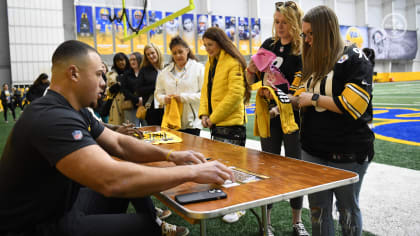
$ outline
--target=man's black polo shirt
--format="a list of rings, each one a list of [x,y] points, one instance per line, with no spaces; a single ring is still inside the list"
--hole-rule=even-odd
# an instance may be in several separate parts
[[[96,144],[95,139],[103,132],[104,128],[91,114],[87,109],[74,110],[63,96],[49,89],[47,95],[30,104],[16,123],[8,138],[0,163],[0,231],[25,231],[46,223],[53,223],[67,211],[71,208],[79,189],[77,184],[60,173],[55,167],[58,161],[67,155],[86,146]]]

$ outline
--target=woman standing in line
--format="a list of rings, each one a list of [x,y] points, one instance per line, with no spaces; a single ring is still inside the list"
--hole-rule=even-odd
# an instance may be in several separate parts
[[[273,25],[273,36],[264,41],[261,47],[272,52],[276,55],[275,63],[275,68],[282,74],[287,81],[287,83],[276,85],[276,87],[286,94],[293,94],[294,91],[293,82],[296,77],[300,81],[301,72],[302,68],[301,51],[302,40],[300,36],[301,30],[301,20],[303,13],[299,6],[293,1],[279,2],[275,4],[275,9]],[[287,122],[280,120],[277,104],[271,99],[269,103],[270,121],[270,137],[260,139],[262,150],[271,153],[280,155],[282,143],[284,144],[285,152],[285,156],[294,158],[301,159],[301,149],[299,141],[299,131],[289,134],[284,134],[282,128],[282,122]],[[290,199],[290,205],[292,209],[292,222],[294,235],[309,235],[302,222],[301,216],[303,197]],[[267,73],[259,72],[252,60],[247,69],[247,79],[250,84],[255,82],[255,79],[261,78],[264,86],[271,86],[267,80]],[[270,215],[273,206],[271,203],[268,207],[268,212],[269,234],[273,235],[274,228],[271,225],[271,219]],[[294,110],[294,117],[296,124],[299,124],[299,112]]]
[[[120,52],[115,55],[113,59],[113,64],[111,68],[111,72],[107,72],[107,89],[108,87],[107,93],[108,99],[113,99],[111,107],[109,113],[109,123],[115,125],[121,125],[125,120],[124,113],[122,109],[122,104],[124,100],[124,96],[121,88],[123,75],[128,72],[129,68],[129,62],[128,58],[125,54]]]
[[[204,81],[201,93],[199,114],[203,127],[210,128],[212,139],[241,146],[245,146],[246,136],[246,129],[245,125],[246,121],[245,104],[249,101],[250,93],[250,89],[247,83],[244,73],[246,66],[246,62],[244,58],[223,30],[217,27],[210,27],[203,35],[203,42],[209,57],[205,67]],[[223,220],[229,223],[237,222],[241,216],[245,214],[245,211],[238,211],[224,216]]]
[[[335,235],[332,214],[333,194],[337,200],[336,205],[339,212],[339,222],[341,226],[343,235],[362,235],[362,218],[359,206],[359,194],[365,172],[374,154],[374,135],[367,123],[372,119],[371,99],[372,95],[372,67],[368,59],[362,51],[353,45],[345,47],[340,35],[338,19],[333,10],[325,6],[318,6],[308,11],[303,18],[302,28],[304,41],[302,56],[303,60],[303,81],[307,91],[300,94],[297,100],[302,116],[301,130],[302,156],[304,160],[355,172],[359,175],[359,181],[353,184],[308,195],[312,219],[312,235]]]
[[[198,112],[200,103],[201,91],[204,75],[204,66],[197,61],[194,55],[187,44],[181,37],[177,36],[170,41],[169,47],[172,53],[172,61],[158,76],[156,84],[155,97],[160,104],[170,104],[172,98],[175,98],[178,103],[182,103],[183,107],[181,117],[181,126],[180,131],[199,136],[201,128],[202,128],[201,121],[198,117]]]
[[[163,112],[163,108],[160,108],[160,103],[159,105],[154,97],[153,99],[156,84],[156,80],[159,72],[163,69],[163,58],[161,53],[158,47],[153,44],[147,44],[144,49],[144,58],[141,64],[139,73],[140,81],[137,88],[137,94],[141,97],[144,104],[150,99],[150,107],[147,111],[146,115],[146,119],[147,125],[156,125],[160,126],[162,121]]]
[[[205,73],[200,102],[199,116],[202,122],[203,126],[211,129],[212,139],[242,146],[245,146],[246,134],[245,125],[246,121],[244,105],[249,99],[250,94],[244,74],[244,70],[247,66],[244,58],[239,51],[228,38],[224,31],[216,27],[210,27],[203,35],[204,45],[209,56],[208,60],[205,67]]]
[[[142,104],[142,98],[137,95],[136,90],[140,81],[140,67],[143,57],[139,52],[133,52],[129,57],[130,68],[124,76],[122,82],[122,91],[125,97],[125,101],[129,101],[132,105],[132,109],[125,109],[124,112],[125,121],[129,120],[128,121],[135,124],[136,126],[140,126],[140,121],[136,118],[136,114],[137,106]]]
[[[42,72],[30,87],[27,93],[26,98],[29,102],[32,102],[41,97],[45,94],[44,93],[49,86],[50,83],[48,79],[48,75]]]
[[[5,123],[8,123],[7,117],[8,115],[8,109],[10,109],[11,110],[14,121],[16,121],[15,111],[15,107],[13,101],[13,94],[9,91],[8,84],[4,82],[0,97],[2,103]]]

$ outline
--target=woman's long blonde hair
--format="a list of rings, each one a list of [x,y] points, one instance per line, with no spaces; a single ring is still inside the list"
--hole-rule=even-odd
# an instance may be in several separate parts
[[[292,55],[299,55],[301,52],[302,40],[300,36],[302,27],[302,20],[303,12],[298,5],[294,2],[289,1],[284,4],[278,7],[276,5],[276,11],[273,16],[273,19],[276,12],[278,12],[284,16],[287,22],[290,26],[289,34],[290,34],[292,39],[291,43],[292,49]],[[275,21],[273,20],[272,30],[273,40],[274,40],[273,44],[277,43],[277,41],[281,39],[277,36],[275,28]]]
[[[306,42],[303,43],[302,59],[303,65],[303,81],[307,81],[312,76],[315,83],[320,80],[332,70],[335,64],[343,52],[344,44],[340,34],[339,25],[337,17],[333,10],[326,6],[320,6],[310,9],[303,18],[303,22],[310,23],[312,31],[312,47]]]
[[[158,60],[157,65],[158,69],[163,69],[163,57],[161,52],[157,46],[152,43],[151,44],[147,44],[144,48],[144,58],[141,63],[140,68],[140,69],[144,67],[152,65],[152,63],[151,63],[146,55],[146,51],[151,48],[153,48],[156,52],[158,56]]]

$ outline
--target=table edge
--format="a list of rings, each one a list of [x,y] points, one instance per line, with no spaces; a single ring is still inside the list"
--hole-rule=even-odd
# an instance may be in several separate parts
[[[193,211],[188,209],[181,205],[171,198],[167,196],[162,192],[158,193],[161,198],[165,199],[166,203],[186,216],[193,219],[206,219],[218,217],[235,211],[244,210],[269,204],[310,194],[313,193],[330,189],[358,182],[359,176],[356,172],[354,177],[349,178],[312,187],[296,191],[261,199],[256,200],[251,202],[244,203],[209,211]]]

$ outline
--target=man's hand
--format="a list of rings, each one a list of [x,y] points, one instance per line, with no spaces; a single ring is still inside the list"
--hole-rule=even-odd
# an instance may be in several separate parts
[[[220,185],[224,184],[225,180],[230,180],[233,182],[235,181],[234,176],[232,170],[228,168],[224,165],[221,163],[217,161],[211,161],[213,162],[208,162],[203,164],[191,166],[193,170],[194,175],[193,180],[194,182],[204,184],[210,183],[214,183]]]
[[[299,95],[298,102],[297,100],[299,108],[308,106],[312,106],[312,99],[313,93],[303,92]]]
[[[202,153],[197,152],[190,150],[186,151],[177,151],[171,152],[168,158],[168,160],[173,162],[177,165],[183,165],[194,164],[198,164],[207,162],[206,159]]]

